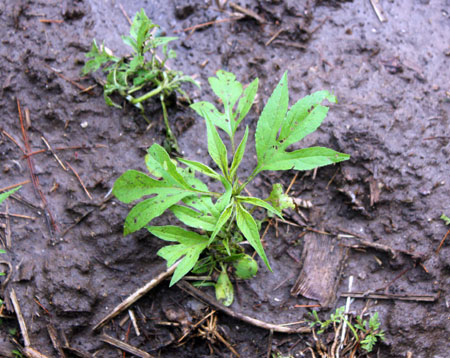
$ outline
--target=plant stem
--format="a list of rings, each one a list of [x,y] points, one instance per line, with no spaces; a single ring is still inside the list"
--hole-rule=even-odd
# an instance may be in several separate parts
[[[160,100],[163,111],[163,118],[165,123],[166,129],[166,135],[168,140],[170,144],[176,152],[180,153],[179,147],[176,138],[173,133],[170,126],[168,119],[167,109],[166,108],[164,94],[160,94]]]
[[[161,85],[159,86],[153,90],[145,94],[140,97],[133,99],[131,102],[134,104],[142,102],[162,92],[163,88],[163,86]]]

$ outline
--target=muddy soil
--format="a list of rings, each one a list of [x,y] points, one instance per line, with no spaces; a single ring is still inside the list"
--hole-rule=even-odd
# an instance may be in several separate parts
[[[76,170],[93,199],[89,198],[71,169],[65,171],[49,151],[30,156],[44,201],[32,184],[26,183],[15,198],[8,200],[8,212],[35,218],[0,217],[0,233],[4,246],[10,229],[11,246],[1,258],[12,263],[12,277],[2,289],[7,306],[11,311],[10,292],[16,290],[33,347],[50,358],[60,356],[53,346],[47,330],[51,325],[85,356],[117,357],[123,354],[102,341],[90,329],[117,304],[164,269],[166,264],[155,255],[162,243],[144,231],[123,238],[123,222],[129,207],[108,196],[116,178],[128,168],[144,170],[144,155],[148,146],[165,138],[159,106],[148,104],[148,114],[155,124],[149,131],[143,118],[132,107],[121,110],[105,106],[100,85],[87,94],[67,80],[74,80],[86,88],[97,83],[92,77],[80,78],[84,56],[93,38],[105,43],[115,54],[126,55],[128,50],[119,39],[130,28],[120,6],[131,16],[141,8],[168,34],[180,36],[173,46],[179,55],[170,65],[194,76],[202,83],[202,90],[186,87],[194,100],[214,100],[206,80],[220,68],[234,72],[244,84],[259,76],[260,82],[258,102],[245,122],[254,131],[258,114],[284,71],[288,70],[291,102],[315,90],[328,89],[339,97],[320,130],[304,139],[302,146],[323,145],[352,155],[350,162],[300,174],[290,193],[313,204],[312,209],[302,209],[310,228],[335,234],[352,232],[372,241],[421,256],[421,261],[404,254],[393,257],[377,250],[350,251],[338,285],[338,294],[347,290],[349,276],[354,276],[353,291],[366,291],[388,286],[388,293],[438,295],[437,301],[428,303],[391,300],[369,301],[369,312],[379,312],[386,339],[371,356],[386,357],[447,357],[450,347],[449,293],[450,289],[450,238],[437,255],[435,251],[448,229],[439,218],[442,213],[450,214],[450,134],[448,113],[450,106],[450,25],[448,0],[379,1],[387,21],[380,22],[369,1],[236,1],[266,20],[264,24],[250,16],[238,21],[227,21],[192,32],[181,30],[210,21],[230,18],[232,10],[227,4],[220,12],[215,1],[101,1],[5,0],[0,2],[0,130],[0,189],[30,179],[30,167],[21,149],[25,150],[16,101],[31,119],[27,130],[31,152],[47,149],[42,137],[53,147],[76,147],[56,152],[62,163]],[[232,356],[224,344],[192,336],[182,347],[166,343],[180,336],[184,322],[201,318],[206,308],[178,288],[163,283],[132,307],[142,333],[138,336],[124,313],[106,327],[106,332],[141,349],[162,357]],[[266,235],[267,253],[274,272],[270,273],[260,264],[258,278],[241,284],[233,309],[274,324],[302,321],[308,311],[295,305],[317,303],[303,297],[290,297],[290,290],[300,271],[303,227],[280,224]],[[185,157],[208,162],[202,119],[188,108],[178,105],[168,110]],[[217,322],[226,338],[243,357],[267,356],[269,332],[219,314]],[[274,334],[271,349],[298,357],[312,336]],[[296,173],[261,176],[249,190],[256,195],[268,195],[273,181],[288,185]],[[0,343],[4,356],[11,351],[5,326]],[[350,310],[359,313],[369,300],[354,300]],[[255,156],[250,152],[242,172],[251,171]],[[342,297],[330,309],[345,304]],[[154,222],[162,225],[171,218]],[[177,325],[162,324],[174,320]]]

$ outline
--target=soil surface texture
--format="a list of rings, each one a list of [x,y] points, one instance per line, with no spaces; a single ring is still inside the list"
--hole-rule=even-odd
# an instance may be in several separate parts
[[[337,255],[336,299],[318,311],[323,320],[346,302],[349,278],[353,276],[352,292],[367,293],[351,302],[350,313],[378,312],[386,337],[368,357],[448,358],[450,350],[450,237],[438,248],[449,228],[440,217],[443,213],[450,217],[450,65],[450,4],[449,0],[345,1],[239,0],[235,1],[187,0],[4,0],[0,2],[0,190],[24,181],[23,187],[0,207],[0,237],[6,253],[1,255],[3,315],[0,338],[1,355],[13,357],[12,350],[25,343],[20,330],[7,332],[16,322],[10,294],[15,291],[27,329],[31,347],[47,357],[123,357],[123,352],[104,342],[104,333],[157,357],[230,357],[236,355],[216,336],[195,330],[179,345],[177,339],[210,311],[208,306],[177,287],[162,283],[129,308],[140,332],[136,331],[128,310],[110,321],[99,334],[91,328],[128,296],[166,269],[166,263],[155,254],[164,244],[145,230],[123,237],[123,222],[130,208],[110,195],[115,180],[128,169],[145,170],[144,155],[151,144],[164,142],[165,133],[161,109],[157,102],[146,103],[146,114],[153,124],[150,128],[138,110],[126,104],[122,110],[106,106],[102,93],[103,73],[81,77],[85,56],[94,38],[120,56],[130,53],[120,37],[129,33],[128,19],[142,8],[166,35],[180,37],[171,46],[178,54],[169,65],[199,80],[201,89],[188,85],[184,87],[194,101],[216,101],[206,79],[220,69],[233,72],[244,85],[258,77],[260,82],[257,102],[244,122],[253,134],[260,112],[284,72],[288,71],[291,104],[309,93],[326,88],[339,98],[319,130],[302,140],[302,147],[322,145],[351,155],[351,160],[311,172],[299,172],[289,194],[312,205],[286,214],[289,224],[280,222],[270,227],[264,239],[273,274],[260,261],[257,278],[239,283],[232,310],[274,324],[305,321],[311,308],[299,307],[319,303],[302,295],[292,296],[290,292],[301,271],[304,239],[323,232],[346,253]],[[313,335],[275,333],[216,312],[216,320],[206,319],[241,357],[265,357],[277,354],[311,357],[306,345],[314,345]],[[168,107],[169,117],[184,157],[214,166],[207,152],[205,122],[186,105],[175,101]],[[297,172],[262,173],[248,188],[254,196],[267,197],[274,182],[289,186]],[[241,169],[244,178],[255,166],[255,151],[251,148]],[[169,215],[152,222],[161,226],[175,219]],[[374,293],[387,295],[390,299],[369,298]],[[24,129],[19,121],[18,102],[22,113]],[[433,298],[428,302],[420,301],[420,295]],[[335,337],[322,336],[325,344]],[[201,289],[213,295],[212,288]],[[210,22],[210,26],[191,27]],[[413,300],[398,300],[405,295]]]

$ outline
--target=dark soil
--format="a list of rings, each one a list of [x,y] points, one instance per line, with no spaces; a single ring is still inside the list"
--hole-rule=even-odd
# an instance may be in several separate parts
[[[186,88],[195,100],[214,100],[206,80],[220,68],[234,72],[243,84],[260,77],[259,101],[245,122],[254,130],[259,111],[286,69],[289,73],[291,102],[316,90],[327,89],[336,93],[340,104],[333,105],[321,129],[304,140],[302,146],[323,145],[352,155],[349,162],[301,174],[290,192],[314,205],[312,209],[302,209],[312,228],[336,234],[343,228],[370,240],[422,256],[421,262],[400,254],[396,259],[380,251],[350,251],[337,292],[347,291],[348,276],[355,276],[354,290],[365,291],[387,286],[391,294],[440,294],[436,302],[371,301],[369,312],[379,312],[387,340],[379,346],[378,357],[391,357],[448,357],[450,346],[449,294],[450,288],[450,238],[438,254],[434,253],[448,229],[439,218],[442,213],[450,214],[450,134],[448,113],[450,106],[450,25],[448,0],[380,1],[388,21],[380,23],[369,1],[254,1],[236,1],[268,20],[264,25],[250,18],[213,25],[193,32],[178,32],[179,40],[172,45],[179,55],[170,65],[198,78],[203,89]],[[141,8],[169,35],[193,25],[230,17],[231,7],[219,12],[215,1],[94,1],[18,0],[0,2],[0,130],[0,189],[30,179],[30,168],[19,147],[5,135],[9,134],[24,148],[16,99],[29,114],[31,125],[27,130],[31,151],[46,149],[42,136],[54,147],[87,146],[56,152],[63,163],[69,163],[78,173],[94,199],[89,199],[71,170],[64,171],[49,151],[30,156],[48,208],[30,182],[17,193],[23,200],[8,199],[8,213],[28,215],[36,220],[0,216],[0,224],[10,223],[12,246],[1,259],[12,262],[12,277],[2,293],[10,309],[10,290],[16,290],[33,347],[49,357],[57,357],[48,334],[48,325],[65,334],[71,346],[97,357],[117,357],[123,355],[103,342],[90,329],[117,304],[164,269],[166,263],[155,255],[162,243],[144,231],[123,238],[122,227],[129,207],[108,196],[116,178],[127,169],[145,169],[144,156],[148,146],[165,138],[160,107],[149,104],[148,115],[156,124],[149,130],[140,114],[127,106],[123,111],[105,106],[100,85],[87,94],[63,78],[72,79],[86,87],[96,83],[92,77],[79,79],[85,55],[93,38],[105,43],[116,54],[125,55],[128,50],[119,38],[130,28],[119,6],[121,2],[130,17]],[[192,338],[179,348],[165,343],[180,335],[183,322],[202,318],[205,307],[177,288],[162,284],[132,307],[143,333],[138,338],[129,322],[119,325],[126,313],[107,326],[107,333],[161,357],[232,356],[221,342],[211,346],[202,337]],[[265,239],[273,274],[262,267],[256,279],[240,284],[237,300],[231,308],[268,322],[283,323],[304,320],[307,310],[293,305],[317,303],[304,297],[290,297],[290,290],[298,275],[303,228],[279,223],[277,231],[271,227]],[[168,111],[184,155],[189,159],[207,161],[204,121],[188,108],[178,104]],[[267,356],[269,332],[218,314],[218,323],[227,339],[243,357]],[[274,350],[298,356],[312,336],[275,334],[271,345]],[[267,195],[273,182],[290,183],[295,172],[261,176],[249,189],[253,194]],[[368,300],[355,300],[350,309],[359,313]],[[244,171],[252,170],[255,157],[250,153]],[[284,31],[267,47],[266,42],[282,27]],[[160,326],[161,321],[179,321],[181,326]],[[58,23],[44,23],[42,19],[63,20]],[[343,297],[331,309],[345,304]],[[8,230],[0,229],[3,242]]]

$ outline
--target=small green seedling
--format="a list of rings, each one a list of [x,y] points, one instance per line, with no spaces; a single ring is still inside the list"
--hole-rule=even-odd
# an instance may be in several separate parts
[[[121,108],[120,104],[114,102],[111,96],[116,93],[141,110],[144,115],[144,108],[142,102],[152,97],[160,98],[167,135],[167,143],[170,144],[170,148],[179,151],[176,139],[169,125],[166,104],[168,97],[173,93],[178,93],[189,100],[188,94],[180,88],[183,82],[190,82],[198,86],[198,83],[188,76],[179,71],[171,70],[166,66],[166,60],[177,57],[175,51],[168,49],[168,43],[177,39],[176,37],[166,37],[153,35],[159,26],[153,23],[143,9],[134,16],[130,31],[130,35],[122,37],[124,43],[132,48],[133,52],[130,57],[119,58],[115,56],[103,45],[99,47],[94,38],[90,52],[85,55],[88,59],[82,71],[83,76],[101,69],[108,74],[104,88],[104,95],[105,101],[108,105]],[[159,58],[156,52],[161,46],[163,58]]]
[[[322,334],[331,327],[333,327],[336,337],[340,336],[340,328],[344,322],[347,324],[354,337],[354,341],[363,349],[367,352],[371,352],[376,343],[380,340],[384,341],[384,331],[380,329],[381,324],[379,320],[378,312],[374,313],[369,319],[369,321],[365,320],[360,316],[356,316],[356,322],[352,323],[346,316],[345,311],[345,306],[337,308],[335,312],[331,314],[329,319],[325,321],[320,320],[316,311],[312,311],[311,315],[313,319],[310,324],[311,328],[318,326],[317,334]],[[353,342],[347,344],[352,346]]]
[[[450,225],[450,218],[444,214],[442,214],[440,218],[441,219],[444,221],[445,225]]]
[[[174,245],[165,246],[158,251],[158,255],[164,258],[169,266],[180,260],[169,285],[174,284],[189,272],[204,274],[218,273],[216,295],[223,303],[231,304],[233,297],[233,287],[228,277],[229,272],[234,269],[235,276],[245,279],[253,277],[259,269],[254,259],[245,253],[242,244],[246,239],[270,270],[270,264],[262,245],[259,233],[261,223],[252,216],[253,211],[259,207],[271,214],[282,218],[282,210],[293,206],[292,199],[285,195],[280,184],[275,184],[269,197],[265,199],[243,195],[244,188],[261,172],[276,170],[308,170],[349,159],[349,155],[321,147],[313,147],[288,151],[289,147],[317,129],[326,116],[328,108],[321,104],[324,100],[335,102],[336,98],[326,91],[319,91],[298,101],[288,110],[289,97],[286,72],[270,97],[258,121],[255,136],[257,163],[250,175],[242,181],[238,173],[239,166],[243,161],[250,129],[246,128],[238,145],[235,137],[240,124],[251,108],[257,92],[258,78],[244,88],[231,72],[218,71],[217,76],[208,79],[213,91],[220,99],[224,107],[222,113],[210,102],[198,102],[191,106],[206,122],[208,152],[219,171],[205,164],[187,159],[172,160],[164,148],[157,144],[151,146],[146,157],[146,165],[152,177],[135,170],[126,171],[115,183],[113,193],[121,202],[130,203],[145,196],[150,196],[133,207],[125,220],[124,231],[125,236],[145,227],[155,236]],[[150,221],[167,211],[171,211],[180,222],[191,228],[191,231],[176,225],[160,226],[149,226]],[[207,185],[197,177],[197,173],[223,184],[220,192],[210,191]],[[223,130],[229,137],[231,149],[226,147],[217,129]]]

